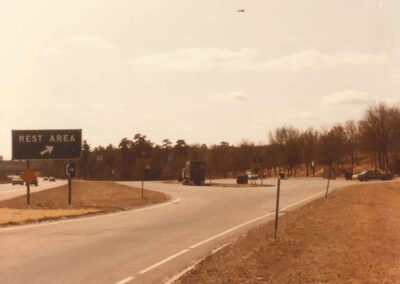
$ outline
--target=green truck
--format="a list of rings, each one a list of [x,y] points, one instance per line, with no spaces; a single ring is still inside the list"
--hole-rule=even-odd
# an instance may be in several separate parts
[[[206,165],[204,161],[186,161],[185,166],[182,171],[182,184],[185,185],[203,185],[205,184],[205,180],[206,174],[205,176]]]

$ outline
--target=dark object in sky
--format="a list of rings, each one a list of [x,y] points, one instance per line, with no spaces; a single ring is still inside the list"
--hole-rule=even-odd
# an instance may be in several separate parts
[[[237,12],[240,13],[244,13],[245,11],[245,9],[238,9]]]

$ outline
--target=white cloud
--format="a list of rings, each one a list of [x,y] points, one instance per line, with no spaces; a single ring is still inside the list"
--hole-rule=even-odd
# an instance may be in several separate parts
[[[387,57],[385,53],[376,54],[350,53],[345,53],[333,55],[322,53],[312,49],[286,56],[260,64],[260,68],[262,69],[274,71],[319,71],[345,67],[370,66],[374,66],[385,63],[387,61]]]
[[[313,49],[307,50],[289,55],[270,60],[265,60],[261,59],[257,50],[253,49],[241,49],[237,51],[232,51],[227,49],[209,48],[191,48],[171,52],[159,53],[142,56],[136,59],[133,63],[137,66],[148,67],[158,70],[187,71],[199,71],[219,68],[221,69],[241,71],[278,71],[283,72],[306,71],[319,71],[345,67],[374,66],[386,63],[388,60],[386,53],[373,54],[361,53],[342,53],[333,55],[322,53]]]
[[[345,90],[341,91],[337,91],[322,98],[322,104],[329,107],[352,106],[364,106],[372,104],[376,102],[376,99],[369,94],[365,92],[353,90]]]
[[[233,101],[244,101],[248,100],[248,97],[244,92],[240,91],[231,91],[233,92],[225,93],[217,93],[216,96],[219,100],[224,101],[232,102]]]
[[[196,71],[217,68],[231,69],[232,68],[243,68],[243,66],[253,63],[257,56],[257,51],[253,49],[241,49],[238,51],[231,51],[227,49],[209,48],[190,48],[176,51],[146,55],[138,58],[134,61],[135,65],[152,67],[157,69],[161,69],[179,71]]]
[[[94,35],[74,35],[76,36],[71,36],[67,38],[67,42],[74,45],[86,47],[97,48],[108,49],[115,48],[114,44],[98,36]]]
[[[43,55],[48,56],[59,56],[70,55],[71,53],[67,51],[54,47],[46,47],[42,49],[42,51]]]
[[[292,115],[292,119],[296,120],[294,121],[300,121],[298,120],[305,121],[310,121],[319,120],[321,118],[319,114],[309,112],[301,111],[297,113],[295,113]]]

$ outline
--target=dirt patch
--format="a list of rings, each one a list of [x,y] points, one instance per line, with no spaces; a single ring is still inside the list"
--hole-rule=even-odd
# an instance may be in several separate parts
[[[26,205],[26,195],[7,200],[0,202],[0,209],[6,210],[9,219],[1,218],[0,224],[17,223],[32,221],[39,221],[64,217],[75,217],[78,215],[84,215],[96,213],[104,213],[130,209],[143,206],[167,201],[169,197],[163,193],[147,190],[144,191],[144,199],[141,198],[141,189],[126,186],[111,182],[95,182],[73,181],[72,186],[72,204],[68,206],[68,189],[67,185],[31,194],[31,205]],[[21,210],[17,215],[15,209]]]
[[[217,253],[208,257],[193,270],[183,276],[177,283],[398,283],[400,278],[400,182],[383,183],[352,186],[332,193],[327,199],[318,199],[294,211],[288,212],[280,218],[278,239],[273,240],[273,221],[251,231]]]

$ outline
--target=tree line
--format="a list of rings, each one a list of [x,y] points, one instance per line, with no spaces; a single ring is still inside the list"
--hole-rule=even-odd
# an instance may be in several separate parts
[[[269,143],[258,145],[248,141],[244,141],[238,145],[232,145],[225,141],[209,146],[205,144],[187,144],[183,138],[174,142],[164,138],[161,145],[155,144],[145,135],[138,133],[131,138],[123,138],[117,146],[111,145],[92,148],[86,139],[83,143],[81,160],[77,161],[78,171],[78,178],[94,180],[139,180],[143,178],[148,180],[165,179],[176,179],[180,174],[186,160],[199,160],[206,161],[207,174],[208,178],[234,177],[248,170],[256,172],[263,172],[268,176],[275,176],[283,171],[287,176],[296,176],[300,175],[311,176],[318,175],[323,168],[330,167],[336,170],[339,174],[345,171],[354,172],[354,168],[361,164],[367,167],[387,172],[400,173],[400,111],[399,107],[381,104],[368,107],[360,121],[349,121],[318,130],[312,128],[302,131],[290,126],[282,126],[269,133]],[[63,161],[44,162],[43,167],[44,174],[63,176]]]

